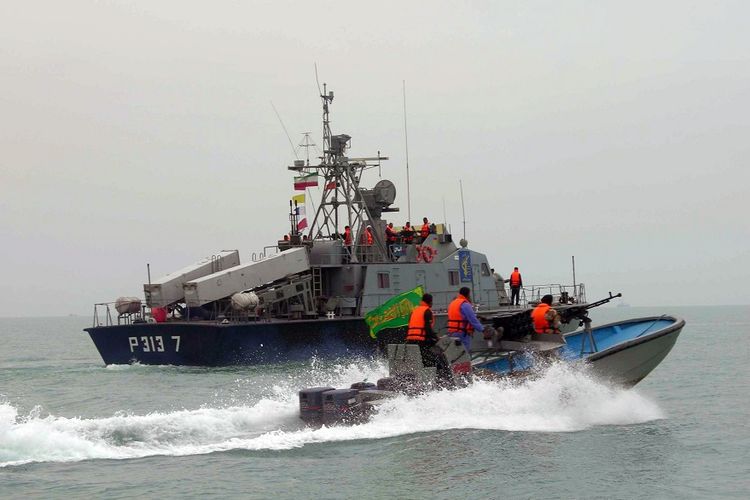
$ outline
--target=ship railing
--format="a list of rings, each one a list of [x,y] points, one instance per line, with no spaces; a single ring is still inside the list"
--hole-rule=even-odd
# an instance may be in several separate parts
[[[525,306],[538,304],[543,296],[548,294],[553,296],[553,303],[567,304],[578,303],[586,303],[585,287],[583,283],[572,285],[554,284],[534,285],[523,287],[521,293],[521,300]]]
[[[93,327],[121,325],[126,324],[131,324],[135,321],[143,321],[146,315],[146,307],[144,304],[139,311],[135,313],[131,313],[117,314],[117,311],[113,316],[112,309],[114,309],[115,302],[94,303],[93,322]],[[114,315],[116,321],[112,319]]]

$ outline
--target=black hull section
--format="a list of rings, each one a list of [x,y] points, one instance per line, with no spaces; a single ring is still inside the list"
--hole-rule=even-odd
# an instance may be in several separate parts
[[[304,361],[316,356],[329,358],[374,355],[378,350],[378,346],[394,340],[403,341],[404,332],[381,332],[378,342],[370,337],[368,327],[362,318],[343,318],[328,320],[232,323],[226,324],[194,322],[144,323],[139,324],[97,327],[86,329],[106,364],[127,364],[137,362],[142,364],[165,365],[218,366],[264,364],[291,361]]]

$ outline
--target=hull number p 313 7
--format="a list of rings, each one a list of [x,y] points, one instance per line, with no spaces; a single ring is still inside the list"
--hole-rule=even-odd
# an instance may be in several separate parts
[[[162,336],[143,336],[137,337],[128,337],[130,349],[130,352],[134,352],[137,350],[144,352],[166,352],[167,347]],[[174,352],[179,352],[180,348],[180,336],[170,336],[171,340],[174,341]]]

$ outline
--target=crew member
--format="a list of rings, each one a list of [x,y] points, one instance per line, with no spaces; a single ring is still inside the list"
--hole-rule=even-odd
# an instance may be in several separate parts
[[[361,238],[363,246],[362,252],[363,262],[367,262],[369,254],[370,256],[372,252],[372,246],[374,242],[371,226],[369,224],[363,233]]]
[[[419,345],[422,360],[425,367],[435,366],[437,369],[438,378],[446,381],[451,379],[451,375],[450,368],[444,355],[436,345],[438,341],[438,336],[434,329],[434,318],[431,308],[433,299],[431,294],[425,293],[422,297],[420,305],[413,310],[408,324],[407,331],[406,343]]]
[[[420,234],[422,241],[426,240],[430,233],[430,225],[427,218],[425,216],[423,219],[423,226],[421,227]]]
[[[396,242],[397,238],[397,234],[393,227],[393,223],[391,222],[386,226],[385,230],[385,234],[388,252],[389,259],[393,260],[393,246]]]
[[[448,316],[447,320],[448,334],[452,337],[460,339],[467,352],[470,353],[471,338],[474,331],[483,332],[484,328],[475,315],[470,298],[470,290],[466,287],[462,287],[459,291],[458,295],[448,306]]]
[[[551,307],[553,296],[548,294],[543,296],[540,302],[531,313],[532,322],[536,333],[560,333],[559,327],[560,325],[560,317],[556,310]]]
[[[520,290],[522,286],[522,278],[518,267],[514,267],[514,271],[511,273],[509,281],[510,285],[511,293],[511,305],[519,305]]]
[[[344,249],[345,247],[344,262],[346,263],[350,262],[351,258],[352,244],[352,234],[350,226],[346,225],[344,231]]]
[[[412,244],[414,239],[415,232],[413,228],[410,223],[411,222],[407,222],[401,232],[402,239],[405,244]]]

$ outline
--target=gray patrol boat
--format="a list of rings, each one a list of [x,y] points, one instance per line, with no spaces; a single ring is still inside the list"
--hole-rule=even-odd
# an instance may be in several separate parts
[[[432,224],[426,237],[404,234],[393,241],[386,241],[387,217],[400,210],[393,206],[397,190],[391,180],[379,180],[370,189],[361,185],[368,173],[380,172],[385,157],[349,158],[350,135],[331,133],[329,115],[334,94],[324,86],[320,96],[323,108],[323,150],[319,165],[298,159],[288,168],[303,185],[310,179],[322,179],[322,194],[309,227],[305,227],[299,206],[290,201],[290,233],[259,255],[253,254],[241,262],[238,250],[224,250],[188,266],[144,284],[145,301],[132,297],[121,297],[115,301],[95,304],[93,326],[86,329],[106,364],[132,363],[213,366],[307,360],[316,355],[327,357],[371,355],[387,344],[404,340],[403,329],[383,330],[374,339],[363,316],[393,297],[420,285],[433,295],[437,330],[444,330],[448,305],[462,286],[468,286],[478,315],[529,321],[523,311],[545,294],[553,294],[558,305],[586,303],[584,284],[527,286],[522,290],[520,307],[511,305],[502,277],[493,273],[486,255],[471,248],[464,238],[457,245],[446,223]],[[345,225],[350,227],[351,240],[344,240]]]

